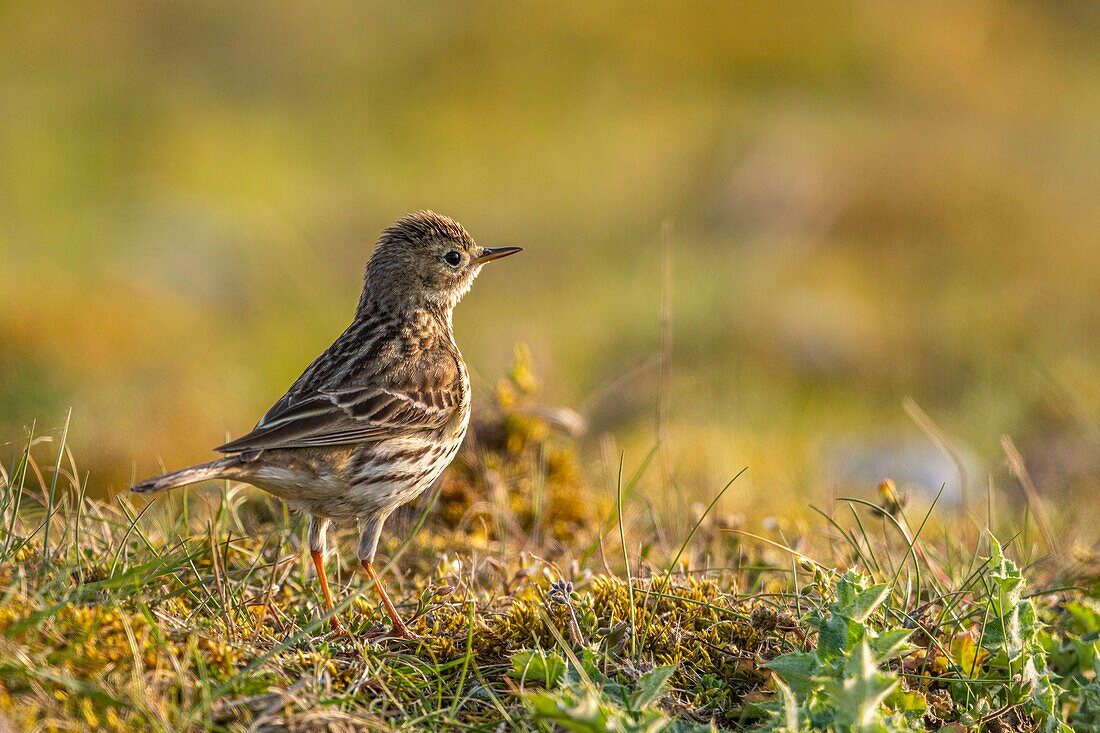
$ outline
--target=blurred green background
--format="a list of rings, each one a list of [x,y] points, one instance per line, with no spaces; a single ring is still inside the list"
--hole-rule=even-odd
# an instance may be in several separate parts
[[[95,492],[124,488],[130,477],[209,458],[209,447],[246,430],[351,317],[365,260],[381,228],[408,211],[427,207],[456,217],[485,245],[523,244],[526,253],[486,271],[455,317],[458,336],[484,401],[521,341],[531,346],[547,403],[576,407],[591,423],[583,446],[598,486],[601,434],[637,463],[652,443],[663,411],[665,482],[647,486],[651,502],[708,497],[742,466],[750,466],[725,508],[759,518],[873,486],[887,474],[906,487],[972,491],[971,506],[984,505],[990,479],[1001,498],[1020,495],[1002,455],[1001,434],[1011,435],[1054,513],[1072,519],[1100,485],[1100,6],[1092,2],[808,3],[4,3],[0,4],[0,439],[14,452],[31,422],[54,433],[73,406],[72,444]],[[947,435],[966,479],[902,407],[908,397]],[[669,390],[661,389],[662,302],[672,347]]]

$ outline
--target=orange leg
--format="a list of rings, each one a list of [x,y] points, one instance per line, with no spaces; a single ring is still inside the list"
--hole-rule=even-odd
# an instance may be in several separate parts
[[[372,580],[386,610],[392,621],[393,627],[394,635],[408,639],[415,639],[416,637],[410,632],[401,619],[395,607],[384,588],[380,578],[375,570],[372,561],[363,561],[362,565],[368,576]]]
[[[311,551],[311,556],[317,572],[321,587],[325,603],[326,609],[330,612],[335,608],[327,579],[322,553],[319,551]],[[332,628],[337,631],[343,631],[342,627],[337,617],[334,615],[331,619]]]

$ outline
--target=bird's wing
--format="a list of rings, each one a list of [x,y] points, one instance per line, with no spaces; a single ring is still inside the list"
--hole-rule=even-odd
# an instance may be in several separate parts
[[[281,399],[251,433],[214,449],[225,454],[275,449],[331,446],[373,441],[445,426],[462,406],[463,386],[457,364],[449,360],[433,364],[427,369],[410,369],[407,374],[369,380],[366,384],[337,386],[331,389],[321,389],[310,394],[287,396]]]

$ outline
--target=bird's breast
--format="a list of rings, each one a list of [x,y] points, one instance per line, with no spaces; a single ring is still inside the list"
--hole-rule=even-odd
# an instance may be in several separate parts
[[[469,420],[468,415],[451,429],[444,429],[363,446],[346,476],[345,500],[348,504],[351,513],[361,516],[380,511],[388,511],[415,498],[429,488],[456,456]]]

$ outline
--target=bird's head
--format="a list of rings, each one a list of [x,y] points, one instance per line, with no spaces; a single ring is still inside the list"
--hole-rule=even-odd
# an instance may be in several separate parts
[[[359,309],[372,306],[388,310],[401,310],[430,307],[449,313],[467,292],[484,264],[520,251],[518,247],[487,248],[479,246],[462,226],[451,218],[428,211],[420,211],[401,218],[383,232],[367,265],[364,290]]]

